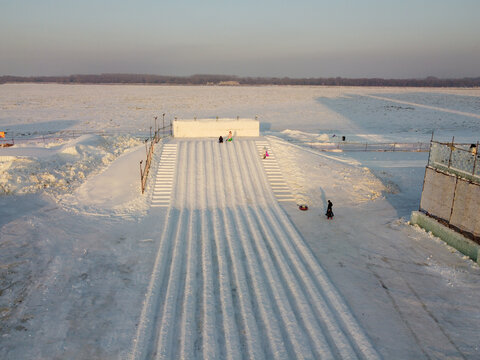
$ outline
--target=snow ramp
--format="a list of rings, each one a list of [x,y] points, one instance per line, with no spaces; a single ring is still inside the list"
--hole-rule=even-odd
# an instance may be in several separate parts
[[[378,354],[343,300],[278,202],[263,165],[265,161],[259,154],[259,145],[264,146],[265,138],[252,139],[236,139],[231,143],[219,143],[212,140],[172,140],[169,145],[169,159],[176,159],[169,206],[153,208],[151,212],[167,211],[166,219],[152,275],[129,359],[379,359]]]

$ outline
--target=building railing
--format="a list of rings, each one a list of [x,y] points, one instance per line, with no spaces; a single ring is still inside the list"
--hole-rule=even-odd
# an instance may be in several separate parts
[[[480,155],[478,152],[479,143],[473,144],[461,144],[452,142],[448,143],[440,142],[432,140],[430,147],[430,154],[428,164],[431,167],[442,171],[446,171],[472,181],[479,182],[480,184]]]

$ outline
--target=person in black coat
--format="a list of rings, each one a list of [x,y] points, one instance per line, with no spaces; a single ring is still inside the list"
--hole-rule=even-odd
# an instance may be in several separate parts
[[[223,143],[223,138],[221,135],[219,138],[219,143]]]
[[[327,211],[326,213],[327,219],[333,219],[334,215],[332,208],[333,208],[333,203],[329,200],[328,199]]]

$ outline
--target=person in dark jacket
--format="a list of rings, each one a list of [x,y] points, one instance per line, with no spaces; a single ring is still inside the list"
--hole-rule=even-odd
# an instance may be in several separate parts
[[[327,219],[333,219],[334,215],[332,208],[333,208],[333,203],[329,200],[328,199],[327,211],[326,213]]]
[[[220,134],[219,141],[219,143],[223,143],[223,138]]]

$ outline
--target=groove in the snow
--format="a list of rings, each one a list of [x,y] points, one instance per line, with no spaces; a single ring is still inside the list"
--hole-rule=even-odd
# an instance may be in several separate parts
[[[232,143],[220,144],[212,140],[184,140],[171,145],[171,158],[161,158],[151,204],[170,204],[164,228],[130,359],[202,358],[207,359],[271,359],[310,358],[377,359],[378,355],[345,303],[278,202],[294,200],[268,143],[241,139]],[[264,146],[271,156],[265,161],[262,157]],[[165,168],[164,161],[171,161],[176,167]],[[165,146],[162,155],[167,156]]]

